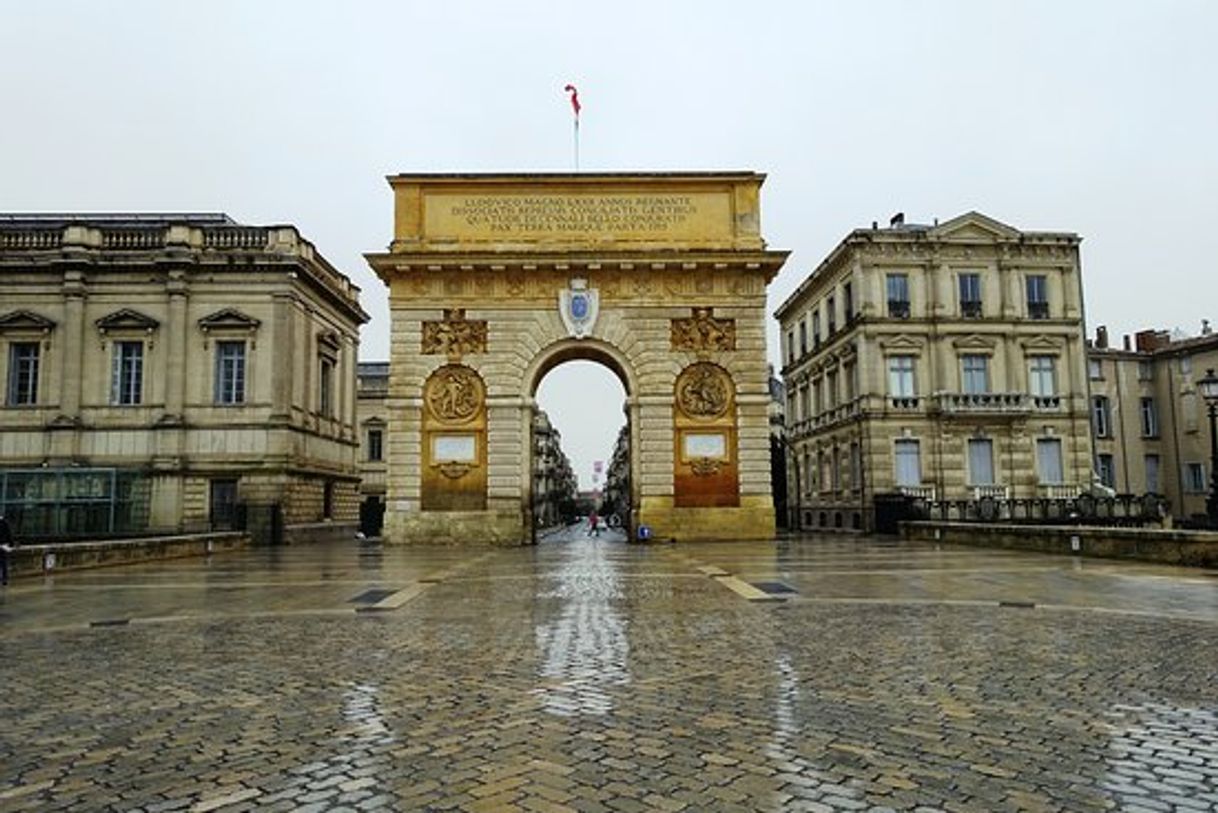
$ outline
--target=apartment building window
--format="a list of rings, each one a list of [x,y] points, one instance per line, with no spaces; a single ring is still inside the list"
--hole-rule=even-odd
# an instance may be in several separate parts
[[[888,304],[888,316],[896,318],[908,318],[910,314],[909,283],[907,274],[888,274],[886,278],[886,284]]]
[[[1097,471],[1101,484],[1110,488],[1115,488],[1115,467],[1113,455],[1108,453],[1097,454]]]
[[[383,430],[378,428],[367,430],[366,443],[367,454],[366,457],[368,462],[380,462],[383,458]]]
[[[800,419],[806,419],[811,418],[813,414],[810,408],[810,401],[809,388],[806,386],[802,386],[799,391],[800,395]]]
[[[857,364],[853,364],[843,365],[842,375],[845,389],[845,400],[849,402],[854,400],[857,394]]]
[[[835,299],[831,295],[826,302],[826,313],[827,335],[832,336],[836,331],[836,316]]]
[[[833,409],[838,403],[838,398],[837,375],[836,371],[829,371],[825,377],[825,409]]]
[[[862,481],[862,467],[861,450],[860,445],[856,442],[852,442],[849,447],[849,466],[850,486],[852,490],[857,492],[861,489]]]
[[[822,410],[823,401],[822,394],[822,379],[818,378],[813,381],[812,390],[814,414],[819,414]]]
[[[1156,494],[1161,493],[1160,486],[1160,457],[1156,454],[1148,454],[1144,456],[1145,478],[1145,486],[1146,492]]]
[[[826,453],[822,450],[817,450],[817,473],[819,489],[822,492],[830,490],[831,479],[828,467],[829,463]]]
[[[993,448],[992,440],[985,438],[974,438],[968,440],[969,485],[994,485]]]
[[[1159,436],[1159,432],[1157,412],[1155,401],[1153,397],[1144,397],[1140,399],[1140,416],[1141,420],[1142,436],[1148,438],[1154,438]]]
[[[815,473],[811,455],[806,449],[803,455],[803,463],[804,481],[802,485],[803,492],[808,495],[813,493],[815,485]]]
[[[799,344],[801,356],[808,352],[807,333],[807,329],[806,322],[801,320],[799,324]]]
[[[969,354],[961,357],[961,371],[962,391],[967,394],[983,394],[990,392],[988,370],[988,356]]]
[[[242,404],[245,400],[246,359],[245,341],[217,341],[216,345],[214,395],[215,402],[221,404]]]
[[[788,364],[793,364],[795,360],[795,351],[794,332],[789,330],[786,336],[787,352],[787,358]]]
[[[854,316],[854,307],[852,291],[852,283],[846,281],[842,288],[844,319],[847,323],[851,322]]]
[[[1028,312],[1029,319],[1049,319],[1049,307],[1047,285],[1047,277],[1043,275],[1028,275],[1026,279],[1026,285]]]
[[[1039,483],[1046,484],[1061,484],[1064,480],[1062,454],[1062,444],[1060,438],[1038,438],[1036,442]]]
[[[115,341],[112,346],[111,404],[120,405],[139,405],[142,401],[142,381],[144,346],[142,341]]]
[[[1140,360],[1138,363],[1138,380],[1143,381],[1150,381],[1153,376],[1153,370],[1152,363],[1147,360]]]
[[[888,363],[889,371],[889,395],[894,398],[910,398],[916,396],[915,367],[915,357],[910,355],[894,355],[889,357]]]
[[[1185,491],[1189,493],[1205,493],[1207,489],[1206,477],[1204,464],[1199,462],[1190,462],[1186,464],[1185,470],[1184,483]]]
[[[978,318],[982,316],[981,276],[977,273],[960,273],[959,278],[959,292],[961,315],[966,318]]]
[[[1190,356],[1182,356],[1179,360],[1179,371],[1182,376],[1187,376],[1192,374],[1192,361]]]
[[[7,399],[6,403],[10,406],[20,406],[37,404],[37,399],[40,353],[40,345],[36,342],[14,342],[9,345],[8,362]]]
[[[1055,395],[1055,360],[1053,356],[1038,355],[1029,357],[1029,390],[1031,395],[1039,397],[1046,397]]]
[[[841,456],[838,448],[834,447],[830,453],[831,489],[835,493],[841,491]]]
[[[209,481],[209,517],[210,525],[213,530],[230,530],[236,527],[238,483],[236,479],[222,478]]]
[[[896,486],[916,487],[921,485],[922,480],[920,458],[920,442],[916,439],[899,439],[894,442],[894,471]]]
[[[820,313],[818,311],[813,313],[812,330],[814,347],[819,347],[821,340],[821,330]]]
[[[1088,359],[1088,375],[1091,380],[1103,380],[1103,374],[1102,361],[1098,359]]]
[[[1094,396],[1092,400],[1092,411],[1094,431],[1096,437],[1104,438],[1111,437],[1112,431],[1111,420],[1110,403],[1107,396]]]

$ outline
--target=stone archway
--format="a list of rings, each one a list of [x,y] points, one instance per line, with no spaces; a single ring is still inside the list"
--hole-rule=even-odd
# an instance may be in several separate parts
[[[765,290],[788,254],[767,250],[760,234],[759,192],[764,176],[752,173],[652,173],[630,174],[399,175],[389,179],[395,195],[395,234],[389,250],[366,258],[389,288],[392,328],[388,408],[386,540],[520,543],[528,538],[530,430],[535,387],[547,370],[567,359],[586,358],[604,363],[624,381],[630,420],[635,521],[650,528],[656,539],[771,538],[775,529],[769,454]]]

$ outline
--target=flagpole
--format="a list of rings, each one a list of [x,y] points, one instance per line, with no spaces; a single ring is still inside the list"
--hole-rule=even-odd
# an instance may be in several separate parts
[[[570,102],[573,114],[573,146],[574,168],[575,173],[579,171],[579,118],[581,106],[579,101],[577,88],[572,84],[566,84],[563,90],[570,95]]]
[[[579,154],[579,118],[577,113],[574,118],[574,168],[577,173],[580,167]]]

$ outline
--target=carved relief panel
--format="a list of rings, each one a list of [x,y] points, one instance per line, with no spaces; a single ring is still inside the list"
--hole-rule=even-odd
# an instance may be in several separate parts
[[[483,320],[466,320],[464,309],[445,309],[443,321],[423,321],[422,341],[421,352],[426,355],[441,354],[448,356],[450,360],[459,361],[463,355],[485,353],[487,349],[487,322]]]
[[[739,506],[738,468],[736,458],[737,442],[734,381],[725,369],[710,362],[697,362],[685,368],[677,378],[674,390],[674,504],[679,507],[706,506]]]
[[[423,388],[422,457],[422,510],[483,510],[486,503],[486,391],[484,382],[474,369],[459,364],[449,364],[439,368],[426,381]]]
[[[736,327],[734,318],[714,318],[712,307],[693,308],[691,317],[684,319],[672,319],[671,324],[671,349],[682,350],[705,354],[715,351],[730,351],[736,349]]]

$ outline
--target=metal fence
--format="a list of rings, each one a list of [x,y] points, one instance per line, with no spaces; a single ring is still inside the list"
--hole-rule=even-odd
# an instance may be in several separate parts
[[[7,517],[16,538],[29,540],[48,539],[92,538],[143,533],[148,525],[151,482],[142,472],[109,468],[40,468],[36,469],[0,469],[0,515]]]

